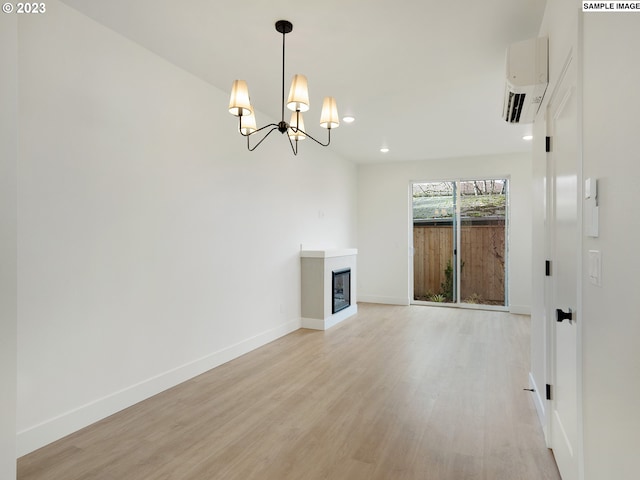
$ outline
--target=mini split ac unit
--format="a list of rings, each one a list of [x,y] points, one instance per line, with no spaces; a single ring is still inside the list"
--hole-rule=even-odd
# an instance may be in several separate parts
[[[503,110],[503,118],[510,123],[532,123],[541,105],[548,83],[548,37],[541,37],[512,44],[507,50],[506,69],[506,83]]]

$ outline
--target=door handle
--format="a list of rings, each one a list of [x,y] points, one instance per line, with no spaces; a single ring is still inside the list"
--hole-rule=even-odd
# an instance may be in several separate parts
[[[568,308],[568,312],[565,312],[561,309],[556,309],[556,318],[557,322],[561,322],[565,320],[569,320],[569,323],[573,323],[572,322],[573,317],[571,308]]]

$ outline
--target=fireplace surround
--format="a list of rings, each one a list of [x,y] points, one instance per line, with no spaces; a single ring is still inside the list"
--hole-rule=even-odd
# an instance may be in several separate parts
[[[357,302],[355,289],[356,283],[356,267],[357,249],[336,249],[332,250],[302,250],[300,254],[301,260],[301,298],[302,328],[325,330],[345,319],[357,313]]]

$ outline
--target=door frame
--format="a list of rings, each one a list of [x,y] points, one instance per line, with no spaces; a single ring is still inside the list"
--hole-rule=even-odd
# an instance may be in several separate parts
[[[466,176],[462,175],[449,178],[437,178],[429,180],[410,180],[408,187],[408,204],[409,276],[410,305],[421,305],[499,311],[510,311],[509,288],[510,223],[511,208],[510,203],[511,175],[476,175]],[[453,183],[477,180],[503,179],[507,180],[507,187],[505,229],[505,270],[504,274],[505,282],[504,289],[505,305],[487,305],[458,302],[460,291],[460,271],[459,256],[461,239],[459,234],[461,225],[461,221],[459,213],[460,207],[460,193],[456,190],[456,198],[453,203],[456,209],[453,228],[454,234],[455,250],[459,253],[454,256],[455,272],[455,281],[454,290],[456,294],[456,302],[444,303],[415,300],[414,281],[414,259],[415,249],[413,241],[414,235],[413,202],[413,185],[417,184],[446,182]]]
[[[576,290],[576,307],[577,311],[576,332],[576,370],[577,450],[576,454],[578,479],[584,479],[583,405],[582,393],[583,389],[582,340],[582,287],[583,269],[582,265],[583,237],[583,184],[582,89],[580,69],[581,65],[579,57],[572,48],[568,54],[553,90],[545,107],[544,117],[546,137],[553,136],[552,121],[549,117],[551,109],[564,93],[564,80],[572,65],[574,69],[577,107],[576,142],[577,210],[576,227],[577,231]],[[546,445],[553,450],[552,438],[553,408],[553,391],[555,387],[556,361],[556,323],[553,299],[554,277],[553,279],[553,260],[551,266],[551,276],[546,276],[543,291],[545,319],[545,344],[546,383],[551,386],[551,399],[546,400],[544,429]],[[554,187],[553,183],[555,167],[552,162],[552,154],[547,153],[545,171],[545,257],[550,260],[555,259],[554,242]]]

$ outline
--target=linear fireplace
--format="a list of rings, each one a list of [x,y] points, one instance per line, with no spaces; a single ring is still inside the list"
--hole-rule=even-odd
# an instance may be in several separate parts
[[[356,289],[357,281],[357,249],[352,248],[326,250],[301,250],[301,327],[322,330],[326,330],[357,313],[357,293]]]
[[[350,296],[351,284],[350,286],[351,271],[350,267],[332,272],[332,313],[334,314],[350,306],[351,305]]]

